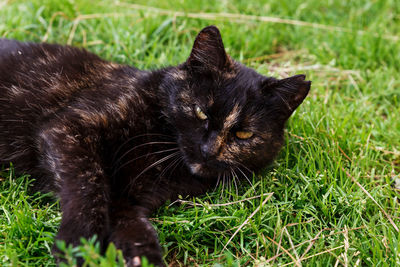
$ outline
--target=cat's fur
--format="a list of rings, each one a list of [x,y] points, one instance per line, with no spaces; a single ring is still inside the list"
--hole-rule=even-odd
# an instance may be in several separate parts
[[[303,74],[281,80],[263,76],[235,61],[226,54],[219,31],[215,26],[208,26],[198,34],[189,58],[183,64],[154,71],[146,71],[105,61],[83,49],[51,44],[23,43],[0,38],[0,165],[13,162],[17,171],[31,174],[36,180],[35,187],[40,190],[55,191],[61,200],[62,219],[57,238],[76,245],[81,237],[90,237],[96,234],[103,246],[113,241],[123,252],[128,265],[139,265],[138,256],[145,256],[156,265],[163,265],[161,251],[155,231],[147,219],[150,213],[169,199],[173,200],[179,195],[198,195],[215,186],[221,177],[232,173],[232,169],[245,178],[246,173],[257,172],[273,160],[282,145],[284,123],[309,93],[310,85]],[[236,136],[237,130],[250,132],[254,135],[247,139],[241,139]],[[207,119],[196,118],[196,108],[200,108]]]

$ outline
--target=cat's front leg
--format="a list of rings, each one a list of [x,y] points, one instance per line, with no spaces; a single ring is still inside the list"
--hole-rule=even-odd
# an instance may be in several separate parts
[[[162,254],[156,231],[148,220],[149,210],[140,206],[130,205],[125,202],[120,202],[113,205],[113,209],[111,225],[112,225],[110,238],[109,241],[114,243],[118,249],[122,250],[127,266],[132,267],[136,267],[141,266],[141,258],[142,256],[146,257],[148,261],[156,266],[165,266],[162,260]]]
[[[62,124],[54,124],[50,127],[44,129],[40,133],[39,151],[42,156],[41,161],[41,167],[45,172],[49,174],[49,182],[53,183],[60,199],[62,214],[61,224],[56,239],[59,240],[64,240],[67,244],[78,245],[81,237],[89,238],[96,234],[99,241],[104,242],[109,232],[109,183],[102,167],[95,136],[77,134],[78,130],[64,123]],[[55,245],[53,252],[57,258],[58,251]]]

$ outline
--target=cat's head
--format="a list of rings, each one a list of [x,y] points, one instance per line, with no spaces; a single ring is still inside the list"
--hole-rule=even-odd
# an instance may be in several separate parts
[[[305,75],[298,75],[281,80],[261,75],[230,58],[226,53],[219,30],[214,26],[210,26],[203,29],[197,36],[191,53],[186,62],[175,68],[168,69],[166,76],[162,85],[168,94],[168,103],[165,114],[175,129],[179,147],[185,163],[193,174],[202,177],[217,177],[222,173],[229,173],[231,169],[236,169],[257,171],[269,164],[278,153],[283,143],[283,134],[285,123],[292,113],[302,102],[309,92],[311,81],[305,81]]]

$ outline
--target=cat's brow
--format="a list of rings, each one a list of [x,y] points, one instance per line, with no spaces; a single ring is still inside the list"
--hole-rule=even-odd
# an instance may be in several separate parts
[[[235,124],[238,117],[239,117],[240,109],[238,104],[235,104],[235,105],[231,111],[225,119],[223,126],[224,130],[225,129],[232,127]]]

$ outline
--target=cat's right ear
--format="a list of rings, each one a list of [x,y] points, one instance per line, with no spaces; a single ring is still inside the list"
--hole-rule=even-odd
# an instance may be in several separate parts
[[[311,85],[311,81],[305,81],[306,75],[296,75],[291,77],[279,80],[274,78],[269,78],[263,82],[262,89],[265,95],[278,101],[282,103],[282,105],[286,111],[285,115],[286,113],[289,117],[293,112],[303,101],[307,95],[310,89]]]
[[[201,30],[197,36],[195,40],[191,53],[187,61],[188,66],[197,70],[223,70],[231,65],[231,60],[225,51],[221,35],[217,27],[215,26],[208,26]]]

